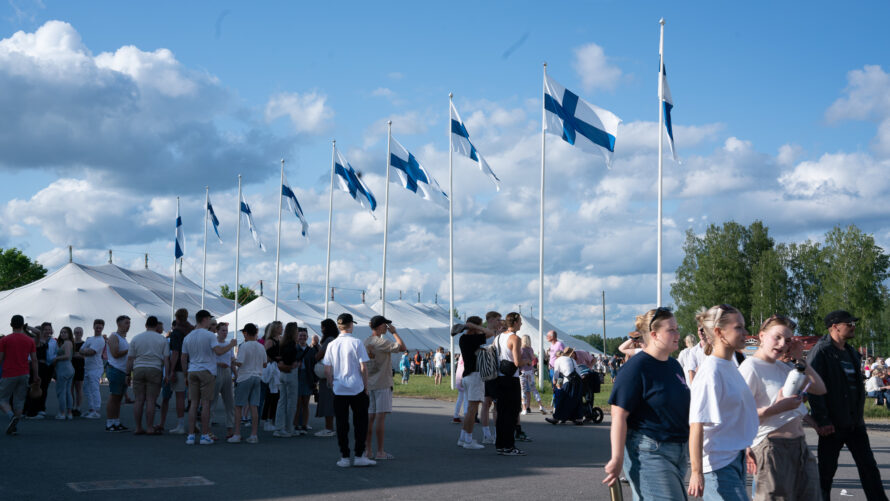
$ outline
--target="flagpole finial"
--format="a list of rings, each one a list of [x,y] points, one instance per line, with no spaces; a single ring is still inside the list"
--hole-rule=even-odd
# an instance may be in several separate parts
[[[664,26],[665,22],[664,18],[663,17],[659,20],[659,24],[663,26]]]
[[[547,62],[543,62],[543,67],[546,68],[547,66]]]
[[[453,93],[449,92],[449,99],[452,99],[453,97]]]
[[[390,120],[386,123],[390,126],[392,125],[392,120]]]
[[[333,139],[332,141],[332,145],[334,145],[335,147],[336,143],[336,139]]]
[[[283,157],[280,161],[282,165],[283,164],[285,163],[285,159]]]

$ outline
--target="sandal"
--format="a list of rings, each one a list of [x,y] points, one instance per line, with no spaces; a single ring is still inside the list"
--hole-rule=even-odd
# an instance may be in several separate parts
[[[377,454],[374,458],[376,460],[391,460],[395,459],[393,455],[385,452],[384,455]]]

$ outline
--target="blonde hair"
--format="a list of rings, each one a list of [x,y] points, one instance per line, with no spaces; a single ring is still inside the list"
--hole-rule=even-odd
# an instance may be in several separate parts
[[[650,310],[643,314],[636,317],[635,326],[636,332],[640,333],[645,344],[650,343],[650,332],[656,330],[661,327],[663,322],[674,317],[673,313],[668,308],[658,308]],[[654,318],[659,315],[657,319]]]
[[[521,336],[521,348],[531,347],[531,340],[530,336],[526,334],[526,335]]]
[[[714,329],[718,327],[722,329],[728,324],[732,315],[738,313],[741,317],[741,312],[733,306],[721,304],[700,312],[696,315],[696,319],[703,329],[703,333],[707,340],[707,345],[704,349],[705,355],[710,355],[713,350],[713,346],[716,340]]]
[[[574,353],[574,349],[570,347],[567,347],[566,349],[562,351],[562,355],[560,356],[572,357]]]
[[[793,332],[797,325],[794,321],[784,316],[774,314],[765,320],[762,324],[759,331],[761,333],[774,326],[779,325],[786,327]]]
[[[687,347],[691,347],[694,346],[695,342],[695,337],[691,335],[687,335],[684,339],[685,343]]]

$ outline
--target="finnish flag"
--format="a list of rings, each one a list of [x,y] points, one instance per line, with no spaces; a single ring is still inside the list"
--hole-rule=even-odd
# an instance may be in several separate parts
[[[450,103],[450,113],[452,144],[452,150],[476,161],[481,171],[487,175],[495,185],[498,192],[500,188],[499,184],[500,180],[493,172],[488,164],[470,141],[468,132],[457,111],[453,103]]]
[[[184,232],[183,232],[181,216],[180,215],[179,202],[177,199],[177,211],[175,227],[175,249],[174,254],[176,259],[183,257],[184,253],[185,243]]]
[[[396,169],[404,187],[412,192],[417,193],[425,199],[438,204],[447,204],[448,196],[442,190],[437,182],[417,160],[415,156],[409,152],[393,137],[391,142],[389,166]]]
[[[207,217],[209,217],[216,235],[220,243],[223,244],[218,230],[219,222],[211,203],[208,195],[207,202],[207,208],[206,206],[207,213]]]
[[[589,152],[601,152],[605,157],[607,165],[611,165],[611,159],[615,145],[618,125],[622,120],[610,112],[586,102],[548,76],[545,76],[544,115],[546,131],[559,136],[569,143]]]
[[[249,230],[255,242],[260,248],[264,253],[266,249],[261,241],[256,228],[249,205],[245,202],[242,194],[240,202],[240,209],[242,213],[246,214],[248,222]]]
[[[286,179],[285,175],[282,187],[282,195],[289,207],[300,221],[302,226],[302,236],[307,236],[308,232],[308,223],[305,218],[301,207],[294,193],[289,186]]]
[[[336,159],[334,168],[341,189],[348,193],[364,207],[368,209],[374,218],[373,211],[376,209],[377,203],[375,198],[370,190],[361,178],[360,174],[349,164],[335,147]]]
[[[673,157],[675,161],[679,161],[675,150],[673,133],[672,130],[671,111],[673,107],[673,103],[671,94],[666,77],[666,69],[663,63],[662,64],[659,76],[661,81],[660,82],[659,91],[662,92],[661,99],[664,117],[664,122],[669,146]]]

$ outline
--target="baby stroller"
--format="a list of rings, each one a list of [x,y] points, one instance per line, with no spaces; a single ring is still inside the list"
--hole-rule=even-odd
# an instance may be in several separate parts
[[[599,393],[604,379],[604,373],[595,372],[583,365],[578,365],[578,369],[583,383],[582,400],[582,407],[584,415],[584,422],[602,423],[604,416],[602,409],[594,405],[594,398],[595,394]]]

